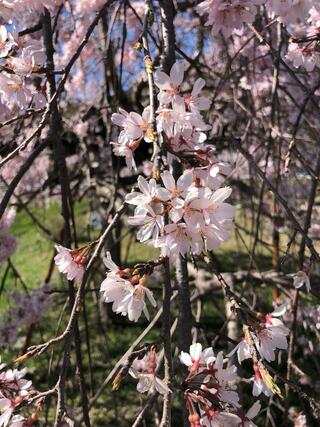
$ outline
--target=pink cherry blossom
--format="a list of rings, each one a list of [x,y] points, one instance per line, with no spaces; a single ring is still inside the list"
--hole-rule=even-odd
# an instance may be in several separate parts
[[[201,111],[205,111],[209,109],[211,104],[211,102],[208,98],[200,96],[201,91],[205,85],[205,80],[201,78],[198,78],[194,84],[192,91],[190,96],[186,96],[184,97],[184,101],[186,105],[191,112],[193,112],[197,113]]]
[[[152,393],[154,390],[163,395],[170,393],[172,392],[165,383],[158,377],[153,373],[148,373],[140,372],[135,369],[131,367],[129,373],[133,378],[138,380],[137,389],[138,392],[143,393],[147,392]]]
[[[231,357],[236,352],[239,363],[241,364],[243,360],[245,360],[251,358],[250,348],[249,347],[244,337],[239,343],[228,355],[228,357]]]
[[[205,25],[212,26],[212,34],[217,35],[220,29],[225,37],[229,37],[234,29],[241,29],[244,22],[245,23],[252,23],[255,17],[257,11],[256,6],[263,3],[259,0],[254,1],[246,0],[207,0],[200,3],[197,7],[197,12],[202,16],[207,14],[207,20]]]
[[[273,392],[272,391],[264,382],[258,369],[255,369],[255,374],[253,378],[252,377],[253,384],[253,388],[252,392],[253,396],[257,397],[258,396],[262,393],[266,396],[268,397],[272,396]]]
[[[191,238],[187,232],[187,227],[185,223],[172,223],[164,226],[164,235],[155,240],[155,247],[160,247],[163,256],[168,256],[172,259],[175,259],[179,254],[184,255],[191,251]]]
[[[313,4],[312,0],[267,0],[266,6],[272,14],[276,16],[278,15],[281,22],[288,24],[294,23],[299,20],[303,20],[307,15],[308,12],[311,8]]]
[[[46,57],[44,51],[43,47],[41,42],[35,40],[23,48],[20,52],[19,56],[9,58],[8,63],[11,69],[13,69],[16,74],[23,76],[29,76],[34,71],[36,71],[37,67],[43,65]]]
[[[302,271],[298,271],[298,272],[291,275],[293,278],[293,284],[296,289],[298,289],[305,285],[306,287],[307,292],[309,292],[311,291],[311,287],[310,280],[306,272]]]
[[[152,241],[156,241],[164,227],[164,218],[162,214],[156,213],[154,209],[147,205],[146,206],[138,207],[135,210],[134,216],[128,217],[128,224],[135,226],[141,226],[137,233],[137,237],[142,243],[152,238]]]
[[[187,366],[191,372],[197,372],[202,369],[206,367],[207,361],[210,358],[214,357],[213,349],[210,347],[202,350],[202,345],[199,343],[195,343],[190,346],[189,353],[184,352],[182,351],[179,357],[180,358],[180,362]]]
[[[309,72],[313,71],[316,66],[320,67],[320,54],[317,47],[309,43],[306,45],[301,45],[294,42],[290,42],[288,46],[288,52],[286,58],[291,61],[296,68],[301,66],[305,68]]]
[[[182,97],[180,95],[180,85],[182,84],[184,75],[184,64],[181,62],[176,62],[172,67],[170,71],[170,75],[168,75],[159,69],[155,72],[155,82],[156,86],[160,89],[160,93],[158,94],[158,98],[160,105],[166,105],[172,103],[172,104],[179,103],[183,102]]]
[[[137,169],[133,154],[134,150],[130,144],[130,143],[126,138],[122,136],[121,138],[120,135],[118,141],[110,143],[113,145],[113,152],[116,156],[125,157],[126,164],[129,169],[132,170],[132,169],[137,170]]]
[[[141,192],[133,192],[129,193],[126,197],[126,201],[127,203],[135,205],[139,207],[147,205],[153,202],[157,203],[160,201],[165,201],[169,200],[170,196],[170,192],[157,184],[153,178],[148,181],[140,175],[138,178],[138,186]]]
[[[31,100],[32,95],[30,89],[27,88],[23,79],[17,75],[10,75],[4,72],[0,73],[0,92],[3,102],[8,104],[11,106],[15,104],[15,103],[22,109],[26,108]]]
[[[59,271],[64,274],[66,274],[68,280],[74,280],[78,283],[81,283],[83,277],[84,271],[85,260],[77,250],[72,250],[64,247],[60,245],[55,245],[56,249],[58,253],[54,259]]]
[[[0,25],[0,58],[5,58],[9,53],[14,46],[15,44],[12,36],[7,30],[6,26],[2,25]]]
[[[242,426],[245,427],[257,427],[256,424],[253,423],[252,419],[256,417],[259,413],[261,409],[261,405],[260,401],[256,401],[247,412],[243,418],[242,421]]]
[[[275,360],[275,352],[276,348],[286,350],[288,347],[286,336],[289,335],[289,328],[285,327],[283,323],[280,319],[272,317],[271,315],[267,315],[265,322],[262,327],[255,331],[255,343],[257,347],[258,351],[262,358],[263,358],[270,362]]]
[[[111,118],[113,123],[123,128],[124,136],[130,141],[143,139],[147,142],[152,142],[153,136],[152,129],[150,123],[151,118],[150,115],[151,112],[150,107],[146,107],[141,115],[135,112],[131,112],[129,113],[122,109],[119,109],[119,113],[114,113]]]
[[[6,22],[8,22],[12,19],[13,11],[14,4],[15,0],[0,0],[0,15],[2,19]]]
[[[207,411],[202,414],[201,421],[201,425],[207,427],[219,427],[223,426],[230,427],[236,427],[239,425],[240,419],[237,415],[228,412],[216,410],[214,409],[208,409]]]
[[[107,253],[107,257],[105,263],[110,272],[108,272],[105,280],[101,283],[100,290],[103,294],[103,298],[105,302],[110,303],[112,302],[112,310],[117,313],[128,317],[130,321],[137,322],[143,311],[148,320],[149,318],[149,314],[145,300],[146,296],[150,303],[155,307],[157,304],[153,296],[153,294],[145,285],[145,281],[143,278],[135,280],[137,277],[128,278],[128,273],[124,270],[120,270],[118,266],[113,262],[109,253]]]

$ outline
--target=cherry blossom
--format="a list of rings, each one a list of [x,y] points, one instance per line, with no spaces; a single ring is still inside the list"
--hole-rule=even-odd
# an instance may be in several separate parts
[[[256,1],[244,0],[207,0],[200,3],[197,7],[197,12],[201,15],[208,15],[207,20],[205,25],[212,26],[212,34],[217,35],[221,29],[225,37],[229,37],[235,28],[240,29],[242,28],[243,23],[249,23],[253,22],[257,11],[256,6],[263,3],[263,1],[255,0]]]
[[[86,263],[86,253],[83,253],[83,251],[77,249],[73,250],[64,247],[60,245],[55,245],[56,249],[58,253],[54,259],[59,271],[62,273],[67,275],[67,280],[74,280],[79,283],[81,283],[83,277],[84,271],[84,267]]]
[[[239,343],[228,355],[228,357],[234,356],[232,355],[236,353],[237,353],[237,357],[240,364],[243,362],[241,361],[251,358],[251,356],[250,349],[246,341],[245,336]]]
[[[283,1],[275,0],[267,0],[267,7],[273,15],[279,15],[280,21],[286,24],[295,23],[298,19],[303,20],[306,16],[311,7],[313,2],[310,0],[287,0]]]
[[[139,207],[147,205],[152,203],[152,202],[156,203],[169,200],[170,196],[170,192],[166,190],[159,186],[153,178],[148,182],[144,177],[140,176],[138,178],[138,186],[141,192],[132,192],[126,196],[126,203],[133,204]]]
[[[32,72],[37,71],[38,67],[42,65],[45,61],[46,56],[45,56],[43,48],[42,43],[39,41],[34,40],[26,46],[19,52],[19,56],[11,57],[8,60],[8,64],[11,69],[17,74],[23,76],[30,76]]]
[[[26,108],[31,99],[32,95],[30,89],[26,87],[22,78],[17,75],[9,75],[8,73],[2,72],[0,75],[0,92],[3,102],[7,103],[11,106],[16,103],[21,109]]]
[[[157,241],[161,232],[164,228],[164,218],[162,213],[157,213],[150,206],[146,205],[141,207],[138,206],[135,210],[134,216],[128,216],[128,224],[135,226],[140,226],[139,230],[137,233],[137,237],[139,241],[144,242],[148,241],[150,238],[153,243]]]
[[[210,347],[202,350],[202,345],[199,343],[195,343],[190,346],[189,353],[183,352],[179,355],[180,362],[189,367],[189,371],[194,373],[206,367],[207,363],[207,359],[214,357],[213,349]]]
[[[213,395],[215,399],[217,399],[222,402],[227,403],[231,405],[235,408],[239,408],[241,406],[239,403],[239,396],[237,392],[232,388],[236,388],[230,384],[233,383],[237,380],[237,370],[235,366],[231,365],[226,368],[222,367],[227,360],[224,359],[222,352],[219,352],[216,357],[212,356],[207,358],[207,371],[209,375],[204,381],[204,384],[202,385],[202,389],[207,391]],[[212,378],[216,379],[216,383],[212,383]]]
[[[159,393],[164,395],[172,392],[163,381],[153,373],[142,373],[138,371],[131,367],[129,373],[133,378],[139,380],[137,386],[137,391],[141,393],[147,392],[152,393],[155,389]]]
[[[155,82],[156,86],[160,89],[160,93],[158,94],[158,98],[160,105],[165,105],[171,103],[174,105],[177,103],[181,104],[184,101],[180,95],[180,85],[182,84],[184,75],[184,66],[183,62],[176,62],[172,67],[170,71],[170,75],[168,75],[159,69],[155,72]]]
[[[112,122],[117,125],[123,128],[122,135],[126,137],[127,140],[131,141],[144,139],[147,142],[153,142],[153,131],[150,125],[150,113],[151,111],[149,107],[148,107],[143,110],[142,116],[135,112],[127,113],[124,109],[119,109],[119,113],[114,113],[111,118]]]
[[[246,427],[257,427],[256,424],[253,423],[252,419],[256,417],[259,413],[261,409],[261,405],[260,401],[256,401],[247,412],[243,418],[242,417],[242,422],[241,426]]]
[[[0,58],[5,58],[9,53],[14,46],[15,44],[13,38],[9,32],[7,30],[6,26],[2,25],[0,25]]]
[[[197,113],[201,111],[205,111],[209,109],[211,104],[211,102],[208,98],[200,96],[198,95],[202,92],[201,91],[205,85],[205,80],[201,78],[198,78],[195,82],[192,90],[190,96],[188,96],[188,95],[184,97],[184,101],[187,107],[193,112]]]
[[[298,67],[302,66],[309,72],[313,71],[316,66],[320,66],[320,54],[316,46],[313,46],[309,44],[305,45],[301,45],[294,42],[290,42],[288,46],[288,52],[286,58],[293,63],[294,67]]]
[[[131,276],[131,270],[120,270],[112,260],[111,256],[108,252],[105,263],[110,272],[107,273],[107,278],[101,283],[100,290],[103,294],[103,298],[105,302],[110,303],[112,302],[112,310],[117,313],[128,317],[130,321],[137,322],[143,311],[147,319],[149,319],[149,314],[145,300],[145,296],[155,308],[157,304],[153,296],[153,293],[145,286],[146,282],[146,277],[144,276],[140,278],[136,275]]]
[[[253,322],[250,326],[251,331],[250,334],[254,341],[257,350],[262,358],[270,362],[275,360],[275,353],[276,349],[286,350],[288,348],[287,337],[289,330],[278,317],[283,315],[287,307],[286,303],[276,308],[272,313],[265,315],[259,324]],[[249,339],[245,336],[233,350],[228,355],[230,358],[236,351],[239,363],[246,359],[251,358],[251,351],[248,343]]]
[[[265,396],[270,397],[273,393],[273,392],[263,380],[263,379],[258,368],[257,369],[255,365],[254,366],[255,373],[253,379],[252,377],[253,384],[253,388],[252,392],[253,396],[258,397],[262,392]]]
[[[303,271],[298,271],[298,272],[291,275],[289,276],[293,277],[293,284],[296,289],[298,289],[305,285],[306,287],[307,292],[309,292],[311,291],[311,287],[310,280],[307,274]]]
[[[12,17],[14,4],[15,0],[0,0],[0,15],[2,19],[6,22],[8,22],[10,21]]]
[[[263,323],[261,329],[259,327],[255,332],[255,343],[260,354],[263,358],[270,362],[275,360],[275,352],[276,348],[286,350],[288,347],[288,345],[286,337],[289,333],[289,329],[285,327],[283,323],[280,319],[272,317],[272,315],[267,315],[265,318],[265,323]]]
[[[149,320],[148,306],[158,306],[148,283],[156,284],[157,292],[162,290],[161,269],[173,274],[177,258],[185,265],[207,263],[211,275],[209,261],[221,244],[228,239],[235,214],[235,204],[255,207],[258,197],[260,222],[267,216],[275,233],[296,231],[288,248],[288,259],[300,238],[294,219],[303,225],[306,198],[300,195],[314,178],[316,146],[313,140],[318,131],[318,119],[315,106],[319,92],[318,82],[320,10],[319,1],[305,0],[207,0],[177,8],[175,19],[176,62],[164,72],[159,65],[168,62],[163,34],[164,17],[157,1],[148,13],[149,2],[135,1],[116,5],[100,0],[0,0],[0,112],[4,182],[13,183],[27,159],[51,133],[51,123],[59,114],[59,140],[65,149],[65,163],[76,204],[86,196],[101,230],[124,201],[128,206],[120,221],[136,228],[138,241],[159,249],[160,257],[128,268],[119,268],[108,251],[104,262],[108,271],[100,286],[101,299],[112,306],[114,312],[136,323],[142,314]],[[169,362],[165,361],[165,380],[157,375],[163,368],[153,342],[136,351],[145,358],[132,361],[135,351],[128,357],[128,372],[137,382],[138,393],[183,394],[191,427],[255,426],[253,421],[262,407],[257,401],[247,412],[241,409],[237,385],[241,379],[231,359],[236,354],[240,364],[247,359],[253,360],[241,366],[240,374],[253,364],[254,375],[249,374],[254,396],[280,394],[268,371],[266,362],[275,362],[278,350],[287,350],[291,315],[280,321],[291,301],[289,297],[270,314],[255,312],[248,307],[259,306],[261,298],[242,304],[254,290],[236,283],[241,290],[234,313],[243,326],[244,336],[227,357],[219,350],[225,341],[222,334],[217,348],[205,348],[197,341],[178,357],[188,369],[185,378],[179,383],[184,370],[175,370],[170,386],[166,385]],[[40,321],[49,306],[50,285],[29,289],[21,275],[6,292],[8,303],[0,322],[0,345],[6,349],[17,341],[24,329]],[[46,153],[37,158],[8,203],[23,207],[39,203],[37,193],[47,202],[46,195],[68,197],[55,179],[57,167],[50,138]],[[0,364],[0,426],[30,427],[36,420],[15,413],[30,404],[31,383],[25,379],[25,371],[11,370]],[[74,250],[56,244],[57,254],[54,259],[58,270],[70,280],[82,283],[90,249],[98,240]],[[9,232],[15,214],[8,207],[0,221],[0,265],[12,255],[17,240]],[[300,306],[293,323],[318,335],[318,306]],[[267,177],[272,184],[277,173],[277,189],[293,212],[292,219],[277,207],[280,199],[269,196]],[[55,72],[46,70],[48,43],[44,19],[51,21]],[[294,287],[310,290],[309,267],[292,275]],[[105,175],[103,169],[114,161],[111,151],[125,161],[118,162],[117,177]],[[233,167],[235,147],[247,151],[249,161]],[[44,94],[54,78],[60,90],[49,105]],[[92,200],[96,182],[103,183],[103,202]],[[314,205],[309,236],[316,231],[320,210]],[[255,165],[263,171],[264,186],[255,189]],[[308,141],[308,150],[297,156],[296,141]],[[178,263],[172,289],[181,293]],[[163,314],[166,308],[181,313],[184,306],[171,306],[164,298]],[[300,188],[288,183],[297,174],[302,178]],[[36,345],[37,333],[24,358],[29,357]],[[105,214],[105,205],[112,191],[115,198]],[[271,139],[277,149],[263,152]],[[24,148],[12,160],[6,162],[20,145]],[[293,348],[299,358],[310,350]],[[273,267],[278,263],[278,252],[274,249]],[[291,179],[285,181],[286,160]],[[104,16],[95,13],[107,5]],[[312,254],[310,268],[317,268]],[[34,109],[47,107],[44,114]],[[95,237],[99,230],[88,228]],[[99,273],[99,256],[94,259]],[[251,30],[250,22],[262,36]],[[28,291],[19,290],[20,281]],[[159,149],[151,158],[152,147]],[[297,335],[295,347],[302,344]],[[116,110],[122,101],[125,109]],[[28,141],[29,128],[34,138]],[[242,221],[236,230],[242,233]],[[68,64],[74,53],[76,61]],[[223,301],[217,291],[218,304]],[[297,205],[293,192],[300,198]],[[146,105],[151,98],[155,105]],[[249,223],[256,219],[249,214]],[[273,304],[283,300],[283,294]],[[176,337],[172,336],[172,351]],[[9,280],[11,265],[8,261]]]
[[[205,412],[204,413],[201,418],[201,425],[207,427],[222,427],[220,426],[236,427],[239,425],[240,419],[236,414],[233,414],[228,412],[215,410],[216,409],[210,409]]]
[[[15,408],[15,403],[10,400],[11,399],[5,398],[1,398],[0,396],[0,411],[3,412],[0,417],[0,427],[6,427],[8,424],[12,416],[13,412]]]
[[[26,9],[32,12],[34,11],[38,12],[42,12],[44,8],[52,8],[58,6],[61,2],[63,0],[14,0],[14,8],[18,11],[26,10]]]
[[[0,384],[1,388],[0,393],[0,427],[5,427],[8,425],[15,410],[29,395],[29,390],[32,384],[32,382],[25,379],[26,371],[25,369],[21,370],[15,369],[8,369],[8,370],[0,372]],[[2,370],[4,367],[2,365]]]
[[[174,259],[178,254],[184,255],[191,251],[191,238],[187,231],[187,227],[185,223],[172,223],[164,226],[164,236],[158,237],[155,241],[155,247],[160,247],[163,256],[169,256]]]
[[[130,170],[132,169],[137,170],[136,165],[133,154],[134,150],[134,149],[126,139],[126,138],[122,136],[121,138],[120,135],[118,141],[110,143],[113,145],[113,151],[116,156],[125,157],[126,164],[127,166]]]

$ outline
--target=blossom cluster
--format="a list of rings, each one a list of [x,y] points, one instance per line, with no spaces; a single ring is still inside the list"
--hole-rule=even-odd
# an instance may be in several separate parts
[[[252,358],[252,348],[250,348],[250,344],[253,340],[253,344],[262,359],[271,362],[275,360],[276,349],[286,350],[288,348],[287,337],[289,334],[289,330],[279,318],[286,313],[287,304],[285,303],[277,308],[272,312],[264,316],[257,314],[259,318],[249,322],[250,329],[245,331],[244,337],[228,356],[230,357],[236,352],[240,365],[244,360]],[[262,392],[267,396],[272,395],[274,391],[264,379],[260,368],[255,363],[253,367],[255,372],[253,379],[253,396],[259,396]]]
[[[27,82],[27,78],[33,73],[39,72],[41,67],[45,61],[45,54],[41,41],[34,39],[27,39],[19,36],[17,32],[9,32],[6,26],[0,25],[0,57],[4,63],[4,70],[0,74],[0,92],[2,105],[10,110],[16,107],[23,109],[27,108],[32,103],[37,109],[42,107],[46,104],[46,99],[40,87],[38,90]]]
[[[308,72],[313,71],[316,66],[320,67],[320,42],[319,38],[320,18],[320,8],[312,7],[309,12],[310,17],[307,21],[307,25],[302,28],[298,27],[294,32],[289,42],[288,48],[287,59],[291,61],[295,67],[303,66]]]
[[[242,28],[243,23],[251,23],[254,21],[257,11],[257,6],[261,5],[264,1],[260,0],[205,0],[197,6],[197,12],[201,15],[207,15],[207,20],[205,25],[212,26],[212,34],[216,36],[221,30],[225,37],[229,37],[232,33],[234,29],[238,29]]]
[[[5,365],[1,364],[0,369],[0,427],[23,427],[32,426],[36,420],[36,413],[32,414],[31,418],[27,419],[19,415],[13,415],[17,408],[19,408],[29,397],[32,392],[31,388],[32,382],[26,379],[25,380],[26,370],[10,369],[5,370]]]
[[[271,18],[276,18],[286,26],[292,38],[288,46],[288,51],[286,57],[296,67],[302,66],[309,72],[313,70],[315,66],[320,66],[319,47],[319,17],[320,10],[318,1],[312,0],[278,1],[279,0],[206,0],[197,5],[197,11],[200,16],[206,16],[206,26],[210,26],[213,36],[217,36],[221,32],[225,37],[229,37],[235,30],[239,30],[243,31],[243,24],[251,24],[255,19],[261,5],[264,5],[268,13]],[[304,28],[307,22],[307,30]]]
[[[162,255],[174,258],[179,254],[184,255],[189,252],[199,254],[206,250],[215,250],[220,243],[228,238],[228,230],[234,215],[234,208],[224,201],[231,195],[231,187],[221,187],[224,177],[229,171],[228,166],[218,161],[213,145],[205,144],[206,136],[205,132],[211,128],[204,121],[201,112],[209,109],[210,101],[200,93],[205,84],[204,80],[200,78],[196,81],[190,94],[183,94],[181,90],[184,74],[184,63],[176,62],[173,66],[169,75],[159,70],[155,73],[155,83],[160,90],[158,95],[159,107],[157,111],[157,130],[165,139],[164,143],[168,152],[167,159],[169,164],[174,160],[188,163],[189,167],[176,179],[168,170],[161,173],[162,185],[158,184],[153,178],[148,181],[140,175],[138,179],[139,192],[135,191],[126,196],[126,202],[136,206],[133,216],[129,217],[128,223],[140,227],[137,236],[139,240],[161,248]],[[143,139],[150,143],[154,137],[151,124],[150,108],[146,107],[142,116],[134,112],[128,113],[122,110],[112,116],[113,122],[123,128],[114,149],[115,154],[125,156],[129,168],[134,165],[133,153]],[[171,221],[166,223],[166,217]]]
[[[84,267],[86,263],[86,248],[83,249],[85,250],[77,249],[72,250],[57,244],[56,246],[57,254],[54,259],[59,271],[62,273],[66,274],[68,280],[74,280],[78,283],[81,283],[83,277],[84,271]]]
[[[174,258],[179,254],[184,255],[191,252],[199,255],[205,250],[211,251],[217,248],[221,242],[227,240],[229,227],[234,215],[234,207],[224,202],[231,194],[231,187],[225,187],[215,190],[206,185],[201,183],[201,178],[195,170],[186,170],[176,182],[170,171],[164,171],[161,176],[164,187],[158,185],[153,178],[148,182],[140,175],[138,179],[138,185],[141,192],[133,192],[125,197],[127,202],[136,206],[133,216],[129,217],[128,223],[140,227],[137,236],[139,240],[161,248],[163,256],[169,256]],[[166,214],[172,222],[165,224]]]
[[[30,12],[35,12],[39,13],[43,12],[44,8],[53,8],[61,4],[62,0],[3,0],[0,4],[0,15],[3,20],[7,22],[11,22],[15,15],[27,10]]]
[[[148,320],[149,318],[149,314],[145,300],[145,295],[155,308],[157,304],[154,298],[152,291],[146,287],[147,275],[144,274],[140,275],[139,272],[134,269],[128,269],[121,270],[112,260],[109,251],[104,262],[109,271],[106,278],[101,284],[100,291],[102,292],[104,301],[108,303],[112,303],[112,310],[115,312],[124,316],[128,316],[129,320],[136,322],[143,312]]]
[[[235,383],[238,380],[236,367],[230,363],[230,360],[224,358],[222,351],[215,356],[212,348],[203,349],[200,343],[191,344],[189,353],[181,352],[179,361],[188,367],[189,374],[184,381],[185,389],[184,395],[189,413],[189,419],[191,427],[201,427],[199,426],[213,427],[223,425],[227,425],[231,427],[248,426],[255,427],[252,419],[258,415],[261,406],[259,401],[255,403],[246,414],[242,412]]]

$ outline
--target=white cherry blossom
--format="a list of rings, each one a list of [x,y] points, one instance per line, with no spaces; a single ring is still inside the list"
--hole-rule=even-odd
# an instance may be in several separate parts
[[[187,107],[188,108],[193,112],[197,113],[200,111],[205,111],[209,109],[211,104],[211,102],[208,98],[201,96],[199,96],[202,90],[205,85],[205,80],[201,78],[198,78],[194,84],[191,94],[184,97],[184,101]]]
[[[110,253],[107,253],[107,257],[104,261],[109,271],[105,280],[101,283],[100,290],[103,294],[103,298],[105,302],[110,303],[112,302],[112,310],[117,313],[128,317],[130,321],[137,322],[143,311],[148,320],[149,318],[149,314],[145,300],[145,296],[155,308],[157,304],[152,293],[145,285],[145,280],[136,276],[129,279],[130,272],[124,270],[120,270],[118,266],[112,261]]]
[[[247,412],[243,420],[241,421],[243,422],[242,426],[245,427],[257,427],[255,423],[252,421],[259,413],[261,409],[261,405],[260,401],[256,401]]]
[[[230,412],[216,410],[212,408],[203,413],[202,417],[200,422],[202,426],[209,427],[222,427],[220,426],[229,427],[238,427],[240,421],[241,421],[239,417],[235,414],[229,413]]]
[[[155,389],[159,394],[165,395],[172,392],[167,386],[155,373],[150,373],[140,372],[135,369],[131,367],[129,373],[133,378],[139,380],[137,386],[137,391],[141,393],[147,392],[152,393]]]
[[[165,201],[169,200],[170,196],[169,191],[159,186],[153,178],[148,181],[140,175],[138,178],[138,186],[141,192],[136,192],[136,191],[129,193],[126,197],[126,201],[127,203],[135,205],[139,207],[143,206],[148,205],[152,202],[156,202]]]
[[[307,292],[309,292],[311,291],[311,287],[310,280],[307,274],[303,271],[298,271],[298,272],[291,275],[289,276],[293,277],[293,284],[296,289],[298,289],[304,286],[305,284]]]
[[[117,125],[123,128],[124,134],[128,140],[139,140],[143,138],[146,142],[152,142],[153,138],[153,134],[151,126],[150,127],[151,115],[150,117],[151,112],[150,107],[146,107],[141,115],[135,112],[131,112],[129,113],[123,109],[119,108],[119,113],[114,113],[111,118],[112,122]]]
[[[287,338],[286,338],[290,331],[283,323],[280,319],[272,317],[271,315],[267,315],[266,320],[261,329],[256,330],[254,336],[255,343],[259,353],[261,356],[263,358],[270,362],[275,360],[275,349],[281,349],[286,350],[288,347]]]
[[[155,84],[160,90],[158,97],[160,105],[164,105],[172,103],[179,103],[183,102],[183,101],[180,95],[180,85],[182,84],[184,75],[184,64],[181,62],[176,62],[172,67],[169,75],[158,69],[155,74]]]
[[[58,253],[55,257],[54,260],[58,268],[61,273],[66,274],[68,280],[75,280],[77,283],[81,283],[83,277],[84,271],[84,264],[85,260],[77,250],[72,250],[64,247],[60,245],[55,245],[56,249]]]
[[[262,393],[266,396],[269,397],[273,394],[272,390],[265,384],[258,370],[256,370],[255,373],[254,377],[252,378],[253,384],[253,388],[252,392],[253,396],[257,397],[258,396]]]

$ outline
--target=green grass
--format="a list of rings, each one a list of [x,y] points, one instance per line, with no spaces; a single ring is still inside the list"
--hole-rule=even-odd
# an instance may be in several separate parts
[[[53,254],[53,242],[34,224],[32,219],[24,212],[19,212],[12,227],[12,232],[17,238],[17,249],[11,259],[14,265],[28,286],[33,287],[38,283],[44,280],[49,266],[50,258]],[[60,218],[58,205],[53,205],[46,209],[42,208],[33,208],[32,210],[40,222],[50,229],[55,236],[58,230],[62,225],[62,221]]]

